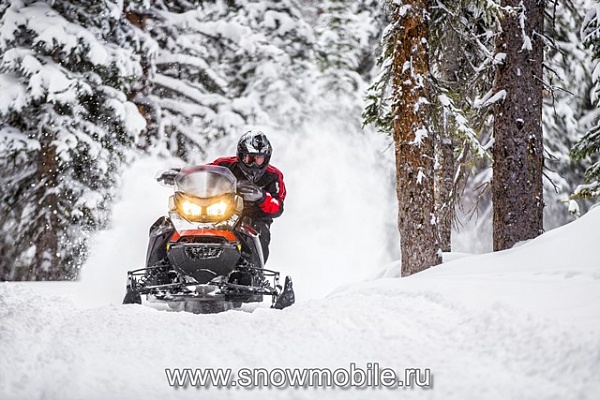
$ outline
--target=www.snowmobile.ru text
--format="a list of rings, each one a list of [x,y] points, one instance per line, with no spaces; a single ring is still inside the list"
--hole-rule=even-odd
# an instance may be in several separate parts
[[[433,388],[433,379],[430,369],[410,368],[404,370],[404,374],[398,374],[393,369],[380,367],[378,363],[368,363],[365,369],[357,367],[355,363],[351,363],[349,368],[340,368],[333,370],[326,368],[310,368],[302,369],[276,368],[272,369],[258,368],[253,369],[247,368],[240,369],[235,372],[229,368],[205,368],[165,369],[167,380],[169,385],[176,388],[186,388],[190,387],[203,388],[213,387],[224,388],[244,388],[248,389],[264,387],[284,388],[291,387],[318,387],[331,388],[336,387],[345,388],[356,387],[391,388]],[[403,375],[404,379],[400,379]]]

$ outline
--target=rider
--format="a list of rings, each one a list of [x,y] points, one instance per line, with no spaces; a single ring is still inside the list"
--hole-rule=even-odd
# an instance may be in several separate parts
[[[265,263],[269,255],[270,227],[274,219],[283,213],[284,200],[287,195],[282,173],[276,168],[269,164],[272,153],[272,146],[264,133],[257,130],[250,130],[241,136],[237,143],[237,156],[218,158],[210,164],[228,168],[238,180],[238,191],[244,199],[244,216],[248,218],[252,227],[259,233]]]
[[[252,227],[259,233],[263,256],[263,260],[266,264],[269,254],[270,228],[272,221],[283,213],[283,204],[286,194],[282,173],[276,168],[269,164],[272,152],[272,147],[265,134],[259,131],[250,130],[240,137],[237,147],[237,156],[220,158],[210,163],[228,168],[238,180],[238,191],[244,199],[244,216]],[[167,259],[166,246],[172,234],[174,229],[170,219],[161,216],[151,227],[146,260],[147,267],[168,263]],[[158,179],[164,181],[171,179],[179,172],[179,168],[174,168],[164,173]]]

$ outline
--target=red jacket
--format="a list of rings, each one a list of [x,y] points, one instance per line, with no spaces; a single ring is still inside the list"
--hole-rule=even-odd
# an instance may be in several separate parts
[[[263,201],[257,204],[251,205],[244,210],[244,214],[252,218],[270,221],[283,213],[286,190],[283,178],[283,174],[278,169],[271,165],[268,165],[264,174],[255,184],[265,191],[265,197]],[[228,157],[218,158],[209,165],[216,165],[225,167],[229,169],[239,181],[248,180],[239,166],[240,161],[235,157]]]

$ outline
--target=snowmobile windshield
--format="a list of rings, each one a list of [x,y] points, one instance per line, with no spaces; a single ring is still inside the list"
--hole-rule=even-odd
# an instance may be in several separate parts
[[[205,166],[199,166],[184,168],[181,171],[175,178],[175,190],[193,196],[201,198],[208,198],[236,193],[236,179],[232,172],[224,167],[207,165]]]

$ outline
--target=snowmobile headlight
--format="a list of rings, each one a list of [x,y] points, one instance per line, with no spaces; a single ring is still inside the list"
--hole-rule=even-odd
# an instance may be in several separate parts
[[[221,217],[225,216],[227,212],[229,207],[229,203],[224,200],[222,200],[210,205],[206,208],[206,212],[208,217]]]
[[[175,207],[178,214],[185,219],[191,222],[208,223],[214,223],[224,221],[230,218],[236,211],[233,196],[223,196],[216,198],[199,198],[180,193],[174,194],[174,201]]]
[[[184,216],[193,217],[197,217],[202,215],[202,207],[189,200],[185,199],[183,199],[180,204],[181,206],[181,211],[186,215]]]

